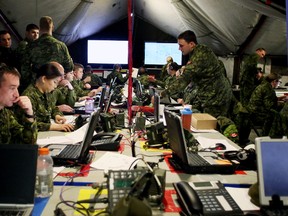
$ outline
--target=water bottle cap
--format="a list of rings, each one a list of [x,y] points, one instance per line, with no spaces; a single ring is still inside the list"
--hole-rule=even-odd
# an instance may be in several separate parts
[[[38,151],[39,155],[48,155],[49,153],[49,149],[47,148],[39,148]]]

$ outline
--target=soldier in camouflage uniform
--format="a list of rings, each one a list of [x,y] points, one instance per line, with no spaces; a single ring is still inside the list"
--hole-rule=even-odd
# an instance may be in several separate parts
[[[102,86],[102,81],[98,75],[93,73],[92,70],[91,66],[89,65],[87,65],[85,69],[85,72],[83,76],[83,82],[86,83],[90,84],[92,90],[93,89],[97,89],[97,88]]]
[[[31,80],[35,81],[35,71],[41,67],[44,64],[55,61],[59,63],[63,66],[65,71],[69,71],[73,70],[73,62],[66,45],[52,36],[52,33],[54,26],[52,18],[47,16],[45,16],[40,19],[40,35],[39,39],[29,44],[28,45],[27,50],[24,56],[23,60],[24,62],[21,68],[21,73],[26,83],[22,83],[24,88],[33,82]]]
[[[107,76],[107,85],[110,85],[112,81],[116,78],[115,83],[115,85],[124,85],[128,78],[129,77],[128,74],[124,77],[123,77],[121,72],[122,66],[119,64],[115,64],[113,67],[113,69],[111,73]]]
[[[37,130],[37,124],[34,118],[32,106],[31,102],[29,98],[25,96],[20,96],[17,89],[19,85],[20,75],[18,71],[14,68],[10,68],[6,66],[2,66],[0,69],[0,133],[0,144],[34,144],[36,143],[38,131]],[[18,121],[16,117],[11,109],[7,109],[6,107],[12,107],[14,103],[22,113]]]
[[[73,125],[69,124],[65,124],[66,119],[56,106],[52,102],[51,96],[51,92],[57,87],[59,81],[62,76],[62,74],[58,69],[53,63],[43,64],[37,71],[36,76],[36,84],[30,84],[26,90],[24,91],[22,95],[28,96],[31,100],[38,125],[38,130],[41,131],[55,130],[58,131],[69,131],[73,130]],[[54,119],[55,123],[51,123],[49,119]]]
[[[250,117],[253,123],[263,126],[262,133],[263,137],[264,136],[268,135],[271,128],[274,117],[274,111],[280,110],[280,107],[278,107],[278,99],[274,90],[277,87],[280,77],[278,74],[272,73],[267,76],[266,76],[264,81],[258,86],[255,89],[252,94],[248,104],[247,109],[250,115]]]
[[[256,77],[257,71],[257,65],[260,59],[266,56],[266,52],[264,48],[258,48],[255,53],[252,54],[245,58],[241,69],[241,74],[239,86],[240,86],[240,101],[244,107],[246,107],[253,92],[257,85],[257,81]]]
[[[98,92],[101,92],[102,88],[103,87],[96,88],[98,89],[88,90],[91,88],[90,84],[86,83],[85,84],[82,80],[84,67],[83,65],[78,63],[74,63],[74,68],[73,72],[74,76],[73,80],[71,83],[74,89],[76,96],[76,100],[79,101],[85,100],[86,98],[95,96]]]
[[[21,66],[24,62],[23,59],[26,52],[26,47],[27,49],[28,44],[38,39],[39,37],[39,27],[35,24],[29,24],[26,26],[25,39],[20,42],[15,50],[15,56],[17,60],[17,64],[16,66],[21,73]],[[21,94],[23,90],[21,85],[20,84],[20,88],[19,90]],[[22,77],[22,79],[20,83],[25,82]]]
[[[0,63],[4,63],[8,66],[15,66],[15,60],[16,62],[15,55],[15,54],[11,47],[12,45],[12,41],[11,36],[9,32],[5,30],[1,30],[0,33]]]
[[[180,34],[178,38],[179,49],[182,51],[183,55],[189,55],[189,60],[186,65],[184,71],[167,90],[168,96],[172,92],[178,92],[178,94],[182,92],[188,84],[192,82],[192,92],[196,91],[198,100],[196,105],[193,100],[189,102],[193,107],[201,112],[208,113],[215,117],[220,116],[227,116],[232,97],[232,89],[228,81],[221,70],[221,67],[216,56],[211,49],[204,45],[198,44],[196,37],[193,31],[188,30]]]
[[[168,76],[169,75],[167,69],[168,71],[168,65],[173,62],[173,58],[170,56],[169,55],[166,59],[166,64],[162,67],[161,72],[160,79],[161,81],[165,81]]]

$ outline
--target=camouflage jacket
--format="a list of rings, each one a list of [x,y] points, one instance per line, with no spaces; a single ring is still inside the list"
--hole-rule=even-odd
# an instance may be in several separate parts
[[[59,86],[50,94],[52,94],[51,96],[52,104],[56,106],[59,105],[65,104],[70,106],[73,107],[76,101],[76,95],[74,90],[69,90],[67,87],[63,86]]]
[[[88,74],[84,74],[83,79],[85,79],[85,77],[89,76],[91,77],[91,81],[89,82],[88,82],[91,86],[93,88],[97,88],[101,86],[102,86],[102,82],[100,78],[97,74],[90,73]]]
[[[121,85],[125,84],[126,80],[127,82],[128,76],[127,74],[124,78],[122,75],[122,73],[116,71],[112,71],[107,77],[107,83],[109,86],[111,82],[116,76],[117,78],[115,82],[115,84],[120,85]]]
[[[275,92],[270,83],[265,80],[263,80],[263,81],[260,85],[256,87],[252,94],[248,104],[247,108],[249,112],[263,118],[267,116],[271,110],[276,110],[277,108],[277,102],[278,100]]]
[[[232,96],[232,89],[228,81],[225,77],[222,70],[218,60],[216,56],[211,49],[204,45],[197,45],[190,54],[190,58],[185,67],[185,69],[182,75],[176,79],[174,83],[170,85],[167,91],[169,95],[172,92],[178,92],[178,95],[181,95],[187,85],[191,82],[193,83],[193,87],[197,89],[197,96],[198,100],[196,105],[191,100],[192,107],[197,109],[201,112],[209,113],[215,117],[220,116],[218,115],[226,116],[231,102]],[[191,92],[191,93],[195,92],[193,88]]]
[[[84,89],[84,85],[83,81],[79,80],[73,80],[71,83],[74,89],[76,96],[76,101],[77,99],[78,101],[79,97],[87,96],[90,91],[91,90],[88,90]]]
[[[55,118],[56,115],[63,115],[63,113],[52,103],[51,94],[44,94],[39,91],[35,86],[31,84],[28,87],[23,93],[22,95],[28,96],[31,101],[33,107],[34,115],[35,115],[39,131],[48,131],[50,127],[51,123],[50,120]]]
[[[19,122],[12,111],[10,109],[4,108],[0,110],[0,143],[3,144],[34,144],[36,143],[38,131],[37,130],[37,125],[36,120],[32,123],[22,116],[22,120],[20,125]]]
[[[257,69],[257,65],[259,58],[260,58],[258,54],[255,53],[251,55],[246,57],[243,62],[243,64],[241,70],[241,74],[239,86],[240,86],[240,101],[244,107],[248,105],[249,101],[250,98],[253,92],[257,85],[256,86],[257,81],[256,76]]]
[[[167,67],[169,63],[168,63],[164,65],[161,70],[160,79],[161,81],[165,81],[166,79],[169,75],[167,71]]]
[[[23,63],[21,67],[21,72],[25,79],[30,80],[35,80],[35,72],[33,72],[35,68],[40,68],[43,64],[48,63],[52,61],[55,61],[59,63],[63,66],[65,71],[73,71],[73,62],[66,45],[52,36],[47,34],[43,34],[36,40],[28,44],[25,54],[23,57]]]

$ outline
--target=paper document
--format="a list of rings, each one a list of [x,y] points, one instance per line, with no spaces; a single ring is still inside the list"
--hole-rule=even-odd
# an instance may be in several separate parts
[[[196,138],[199,143],[200,144],[202,148],[208,148],[215,147],[216,143],[220,143],[224,144],[226,148],[225,151],[236,150],[240,150],[238,149],[229,143],[227,140],[223,139],[213,139],[205,137],[200,136],[196,136],[198,137]]]
[[[85,106],[85,102],[87,101],[84,100],[80,102],[75,102],[74,107],[81,107]]]
[[[39,139],[38,138],[36,143],[40,146],[44,146],[50,144],[73,144],[78,143],[83,141],[88,125],[88,123],[87,123],[80,128],[72,132],[66,133],[63,132],[63,136],[53,136],[45,138]]]
[[[226,189],[233,198],[238,205],[241,209],[243,211],[256,211],[260,210],[258,206],[254,205],[250,200],[251,199],[248,193],[249,188],[243,188],[229,187],[225,187]]]
[[[92,167],[97,169],[106,170],[128,170],[129,168],[131,169],[137,164],[135,163],[132,167],[131,165],[138,159],[133,157],[132,157],[117,153],[110,152],[106,152],[102,157],[98,159],[90,165]]]

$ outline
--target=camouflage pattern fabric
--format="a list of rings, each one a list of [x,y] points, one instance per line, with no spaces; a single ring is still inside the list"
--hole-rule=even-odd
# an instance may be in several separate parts
[[[89,73],[88,74],[84,74],[83,79],[84,79],[89,76],[91,77],[91,81],[87,83],[90,84],[92,88],[99,88],[97,87],[102,86],[102,82],[100,78],[97,74]]]
[[[168,96],[172,91],[174,95],[176,91],[179,95],[186,88],[189,83],[193,82],[192,90],[192,94],[197,93],[198,100],[196,105],[193,101],[190,101],[190,104],[200,111],[204,113],[208,113],[215,117],[220,116],[218,115],[226,116],[228,112],[233,93],[232,94],[232,89],[228,81],[224,75],[216,55],[215,55],[211,49],[204,45],[197,45],[190,54],[190,58],[188,62],[182,75],[175,80],[175,81],[167,90]],[[196,96],[193,94],[192,98]]]
[[[76,99],[77,101],[80,97],[87,96],[87,94],[91,91],[89,90],[84,89],[84,85],[83,81],[79,80],[73,80],[71,83],[74,89],[74,91],[76,95]]]
[[[76,94],[74,90],[69,90],[67,87],[63,86],[58,86],[51,94],[51,98],[52,104],[56,106],[59,105],[65,104],[71,106],[69,107],[74,107],[74,105],[76,101]]]
[[[248,104],[247,109],[249,111],[252,122],[256,124],[257,125],[263,125],[262,135],[264,136],[268,135],[271,128],[274,116],[273,110],[277,110],[277,104],[278,98],[277,100],[276,94],[270,83],[265,80],[260,84],[260,85],[256,87],[252,94]]]
[[[127,74],[124,78],[122,75],[123,74],[117,71],[112,71],[107,77],[107,84],[109,85],[114,78],[117,77],[116,81],[114,82],[118,85],[122,85],[125,84],[126,80],[127,82],[128,76]]]
[[[35,68],[40,68],[43,64],[48,63],[54,61],[60,63],[64,68],[65,72],[72,71],[74,66],[73,62],[66,45],[52,36],[47,34],[43,34],[36,40],[28,44],[25,54],[23,58],[23,63],[21,67],[21,75],[23,76],[23,80],[29,81],[29,84],[32,84],[31,80],[35,80],[35,76],[34,72]]]
[[[21,124],[18,123],[21,121],[17,121],[17,119],[12,111],[6,108],[4,108],[0,110],[0,143],[3,144],[34,144],[36,143],[38,131],[37,130],[37,124],[35,120],[33,123],[28,121],[27,119],[22,116],[21,120],[22,118]]]
[[[16,66],[15,64],[16,58],[15,60],[15,55],[12,49],[10,48],[8,48],[0,46],[0,63],[4,63],[8,66],[14,66],[12,67]]]
[[[23,93],[22,95],[28,96],[31,101],[34,113],[34,114],[36,118],[38,129],[40,131],[48,131],[50,127],[51,124],[50,119],[55,119],[55,115],[59,115],[63,116],[63,113],[52,103],[51,94],[44,94],[39,91],[35,86],[31,84],[28,87]]]
[[[162,67],[161,71],[160,78],[161,81],[165,81],[166,79],[169,75],[167,71],[167,68],[168,64],[172,63],[170,62],[166,64]]]
[[[239,143],[239,138],[237,126],[235,124],[232,120],[224,116],[218,116],[217,119],[217,121],[219,129],[218,129],[220,133],[221,133],[226,137],[235,143]]]
[[[257,80],[255,76],[257,71],[257,64],[260,58],[260,56],[258,54],[254,53],[244,58],[243,64],[241,70],[241,74],[239,86],[240,86],[240,102],[241,102],[243,106],[247,106],[249,102],[249,100],[253,92],[256,87]]]

